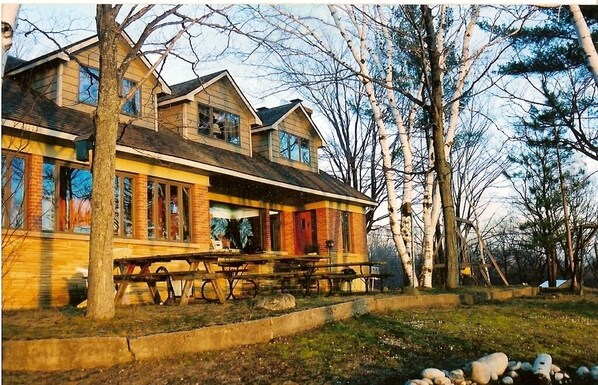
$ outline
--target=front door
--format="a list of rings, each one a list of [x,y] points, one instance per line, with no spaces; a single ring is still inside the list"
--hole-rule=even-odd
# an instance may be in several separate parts
[[[317,245],[315,211],[304,211],[295,213],[295,236],[296,254],[301,255],[318,251]]]

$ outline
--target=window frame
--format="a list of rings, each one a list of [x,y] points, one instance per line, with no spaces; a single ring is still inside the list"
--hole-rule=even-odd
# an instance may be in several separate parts
[[[116,216],[118,211],[118,222],[119,224],[117,232],[113,232],[114,236],[120,238],[131,239],[135,237],[136,221],[135,207],[136,187],[136,176],[133,174],[116,171],[115,179],[115,184],[118,179],[119,189],[119,203],[117,208],[115,201],[115,216],[114,221],[116,224]],[[126,236],[126,226],[125,221],[126,221],[124,209],[124,188],[123,190],[124,182],[124,178],[128,178],[131,179],[131,236]]]
[[[81,103],[92,106],[97,106],[99,101],[99,85],[100,69],[90,66],[79,65],[79,74],[78,101]],[[141,85],[135,92],[131,98],[126,100],[120,112],[125,115],[139,117],[142,111]],[[137,86],[139,83],[131,79],[123,77],[120,86],[120,96],[124,97],[128,90]],[[136,111],[131,112],[127,110],[127,105],[132,102]],[[89,80],[90,84],[84,91],[82,88],[84,79],[85,80]],[[125,83],[130,83],[133,85],[125,87]],[[91,74],[94,73],[97,77],[97,79]],[[97,83],[94,88],[94,82]],[[87,97],[83,97],[83,95],[87,95]]]
[[[351,213],[347,211],[341,211],[341,222],[343,246],[343,253],[349,253],[353,252],[353,244],[351,240],[352,231],[351,220]]]
[[[28,200],[27,187],[29,172],[30,157],[26,154],[10,151],[2,150],[2,158],[6,160],[3,164],[6,168],[2,173],[2,228],[19,229],[27,229],[27,224],[28,209],[27,200]],[[14,198],[17,193],[12,191],[13,183],[13,171],[12,164],[14,159],[21,159],[23,162],[22,176],[17,187],[21,191],[22,197],[22,202],[19,209],[21,218],[15,227],[12,222],[11,213],[14,202]]]
[[[282,158],[295,162],[310,165],[311,161],[310,140],[296,135],[284,130],[279,130],[279,153]]]
[[[79,65],[79,75],[78,79],[79,83],[78,90],[78,102],[93,106],[97,106],[99,98],[99,83],[100,69],[90,66]],[[89,98],[83,98],[82,87],[83,86],[82,81],[89,79],[91,83],[86,89],[85,92],[89,97],[93,97],[93,101]],[[94,80],[97,84],[95,87],[95,92],[88,92],[94,90],[93,85]],[[99,78],[95,79],[91,74],[92,71]],[[86,76],[86,78],[82,78],[82,74]]]
[[[155,241],[180,242],[192,243],[192,193],[192,185],[185,183],[157,178],[148,177],[145,192],[147,196],[150,183],[153,183],[152,197],[151,218],[149,217],[150,209],[150,200],[148,196],[146,207],[147,223],[147,239]],[[165,189],[164,202],[168,202],[164,207],[165,214],[164,225],[166,237],[157,238],[159,208],[157,203],[158,199],[159,185],[164,185]],[[177,187],[178,213],[178,229],[177,231],[178,239],[173,239],[171,232],[172,228],[172,214],[173,216],[172,207],[171,190],[173,186]],[[188,197],[187,204],[185,204],[185,188],[188,192]],[[150,236],[150,225],[153,225],[153,236]],[[185,232],[185,224],[188,226]],[[182,198],[179,201],[178,197]]]
[[[121,112],[126,115],[131,116],[141,116],[141,108],[142,110],[141,101],[141,86],[139,86],[131,98],[126,100]],[[138,82],[128,78],[123,78],[121,88],[121,96],[124,97],[129,90],[138,86]],[[131,102],[135,109],[136,110],[132,112],[126,111],[126,108]],[[125,87],[125,82],[131,83],[131,86]]]
[[[198,135],[214,138],[236,146],[241,146],[241,119],[240,115],[235,113],[218,108],[202,103],[198,103],[198,122],[197,131]],[[227,123],[231,117],[237,121],[235,126],[236,135],[230,135],[231,130],[227,129]],[[202,115],[207,116],[207,119],[212,120],[208,127],[202,126]],[[215,119],[216,114],[224,114],[222,126],[221,127]],[[215,124],[219,125],[220,133],[213,133],[211,126]],[[236,137],[238,142],[231,141],[231,138],[235,138]],[[206,109],[207,114],[201,112]]]

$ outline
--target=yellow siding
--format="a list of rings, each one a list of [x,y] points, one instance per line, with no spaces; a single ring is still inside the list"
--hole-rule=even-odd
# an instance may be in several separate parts
[[[45,70],[35,72],[32,75],[31,87],[36,91],[53,101],[56,102],[57,92],[58,76],[58,72],[57,67],[50,67],[44,66]]]
[[[259,154],[267,159],[271,160],[270,145],[269,137],[270,138],[274,132],[270,130],[266,132],[260,132],[252,135],[253,145],[253,151],[255,154]],[[274,131],[276,135],[278,133]]]
[[[287,132],[301,138],[309,139],[310,151],[310,164],[306,164],[298,161],[293,161],[289,159],[285,158],[280,155],[280,142],[278,133],[272,135],[272,160],[278,163],[291,166],[300,169],[316,172],[318,171],[317,156],[317,148],[322,144],[315,131],[311,126],[308,119],[303,114],[300,110],[295,110],[279,124],[278,130]]]
[[[159,127],[168,129],[181,135],[183,135],[184,131],[184,112],[183,114],[184,106],[183,102],[178,104],[175,104],[166,106],[159,109]]]
[[[157,85],[157,80],[152,74],[144,83],[141,88],[141,117],[136,117],[120,114],[120,120],[124,123],[133,120],[133,124],[152,129],[155,129],[155,122],[154,95],[161,91],[161,87],[153,88]],[[80,103],[78,98],[79,88],[79,65],[74,59],[65,64],[63,78],[63,106],[72,108],[90,113],[94,112],[95,106]],[[76,54],[78,60],[93,68],[99,69],[99,53],[97,45],[94,45]],[[125,78],[139,83],[146,74],[148,70],[140,59],[135,59],[125,75]],[[118,58],[120,60],[124,59],[126,53],[129,45],[122,41],[119,45]]]
[[[82,273],[88,268],[89,236],[69,234],[44,234],[37,232],[14,232],[8,235],[3,230],[3,239],[13,237],[12,245],[5,245],[6,241],[3,241],[2,264],[2,310],[25,308],[61,306],[68,304],[75,305],[85,297],[85,281]],[[191,252],[208,249],[208,245],[190,244],[137,240],[115,239],[114,248],[126,247],[131,248],[134,256]],[[132,287],[130,298],[132,303],[141,302],[152,303],[146,284],[137,284]],[[163,264],[170,270],[184,270],[189,268],[186,263]]]

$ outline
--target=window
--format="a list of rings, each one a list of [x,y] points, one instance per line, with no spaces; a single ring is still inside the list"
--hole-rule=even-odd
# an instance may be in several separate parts
[[[140,116],[141,93],[141,89],[139,87],[130,99],[127,100],[124,105],[122,111],[125,114],[135,116]],[[123,79],[122,90],[122,94],[126,95],[129,91],[137,86],[137,83],[131,80],[127,79]]]
[[[2,227],[23,228],[25,225],[25,181],[26,163],[24,157],[16,154],[2,153]]]
[[[231,144],[240,145],[240,119],[239,115],[234,114],[216,109],[212,107],[199,104],[199,123],[198,132],[199,134],[219,139]]]
[[[89,234],[91,230],[91,209],[92,175],[89,170],[76,167],[46,159],[43,164],[42,179],[42,231],[56,231]],[[115,202],[114,235],[126,237],[133,237],[133,180],[131,176],[120,175],[118,172],[115,181],[115,189],[114,196]]]
[[[45,160],[43,167],[42,186],[43,190],[42,209],[42,230],[53,231],[61,231],[77,233],[90,233],[91,227],[91,201],[92,179],[91,172],[88,170],[57,164],[49,160]]]
[[[190,241],[190,187],[182,185],[150,180],[147,185],[147,203],[148,239],[169,240],[182,240],[188,242]]]
[[[342,226],[343,252],[347,253],[352,251],[351,239],[350,234],[350,213],[345,211],[344,210],[341,214]]]
[[[280,153],[282,157],[295,161],[299,161],[303,163],[310,164],[310,153],[309,142],[307,139],[301,138],[283,131],[279,131],[280,149]]]
[[[92,105],[98,105],[99,85],[99,70],[91,67],[80,66],[79,75],[79,101],[85,103]],[[137,116],[140,115],[141,109],[141,92],[138,88],[130,99],[128,99],[122,109],[122,113],[129,115]],[[129,92],[132,88],[136,87],[137,83],[128,79],[123,79],[122,84],[122,94],[124,95]]]
[[[211,239],[222,241],[224,248],[238,249],[248,253],[252,253],[263,250],[263,239],[262,222],[263,210],[256,208],[232,205],[216,202],[210,202],[210,209]]]
[[[133,178],[129,176],[116,175],[114,193],[115,206],[114,229],[114,235],[119,237],[132,238],[133,234]]]
[[[93,105],[97,105],[98,101],[99,88],[99,70],[94,68],[88,67],[80,66],[79,77],[79,101],[85,103]]]

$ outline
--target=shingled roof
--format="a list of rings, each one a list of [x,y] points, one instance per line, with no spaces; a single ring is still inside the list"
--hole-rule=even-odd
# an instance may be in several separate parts
[[[297,100],[290,103],[275,107],[271,108],[262,107],[257,110],[258,115],[262,121],[263,126],[267,127],[273,125],[277,122],[283,117],[292,109],[302,101]]]
[[[297,190],[306,190],[311,194],[327,196],[333,196],[338,199],[358,202],[362,204],[374,204],[370,198],[328,174],[321,171],[317,173],[296,169],[292,167],[274,163],[260,156],[251,157],[183,138],[170,130],[155,131],[137,126],[128,126],[120,137],[118,144],[134,150],[140,150],[177,159],[190,161],[193,167],[210,170],[245,179],[267,184],[272,184]],[[11,79],[4,79],[2,90],[2,118],[78,136],[88,134],[93,131],[93,122],[90,114],[64,107],[60,107],[33,91],[27,90]]]
[[[208,83],[215,78],[226,72],[226,70],[221,70],[216,72],[196,78],[171,86],[172,93],[169,95],[163,94],[158,96],[158,102],[160,103],[186,95]]]

